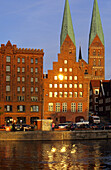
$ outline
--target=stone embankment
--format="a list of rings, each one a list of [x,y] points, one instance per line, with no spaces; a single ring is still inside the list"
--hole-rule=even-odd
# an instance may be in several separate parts
[[[11,132],[1,131],[0,134],[0,140],[17,140],[15,141],[20,140],[22,141],[27,140],[25,141],[29,140],[44,141],[46,140],[47,141],[68,140],[84,140],[101,139],[111,139],[111,130],[87,130],[83,131],[28,131],[22,132],[24,131],[17,132],[19,131],[15,132]]]

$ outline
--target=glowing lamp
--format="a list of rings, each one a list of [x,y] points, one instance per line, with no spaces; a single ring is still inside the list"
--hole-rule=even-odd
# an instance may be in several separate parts
[[[63,80],[63,75],[59,74],[61,75],[58,76],[59,80]]]

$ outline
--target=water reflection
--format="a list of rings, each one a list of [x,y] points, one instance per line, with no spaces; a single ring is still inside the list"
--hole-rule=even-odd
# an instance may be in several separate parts
[[[19,141],[21,142],[8,141],[0,142],[0,169],[8,169],[12,170],[19,169],[25,170],[26,169],[37,170],[41,169],[50,170],[90,170],[111,169],[111,149],[110,140],[108,141],[104,140],[102,141],[79,141],[73,142],[69,141],[65,142],[61,141],[53,142],[48,142],[26,141]]]

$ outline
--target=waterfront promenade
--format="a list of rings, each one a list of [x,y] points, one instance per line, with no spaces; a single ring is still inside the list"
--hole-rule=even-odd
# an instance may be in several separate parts
[[[54,141],[77,140],[85,140],[102,139],[111,139],[111,130],[84,130],[80,131],[78,130],[76,131],[24,131],[26,132],[22,131],[12,132],[1,131],[0,134],[0,138],[1,142],[3,139],[4,141],[7,140],[24,141],[30,140],[41,141]]]

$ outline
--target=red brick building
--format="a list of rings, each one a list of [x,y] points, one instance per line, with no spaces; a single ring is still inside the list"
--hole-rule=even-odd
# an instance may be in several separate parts
[[[0,112],[2,112],[1,117],[1,123],[2,125],[5,121],[8,122],[14,120],[18,122],[26,123],[28,124],[32,123],[36,119],[41,118],[42,102],[42,96],[43,74],[43,54],[44,56],[43,50],[31,49],[25,49],[17,48],[17,46],[11,44],[9,40],[6,45],[2,44],[1,43],[0,52],[0,105],[1,109]]]

